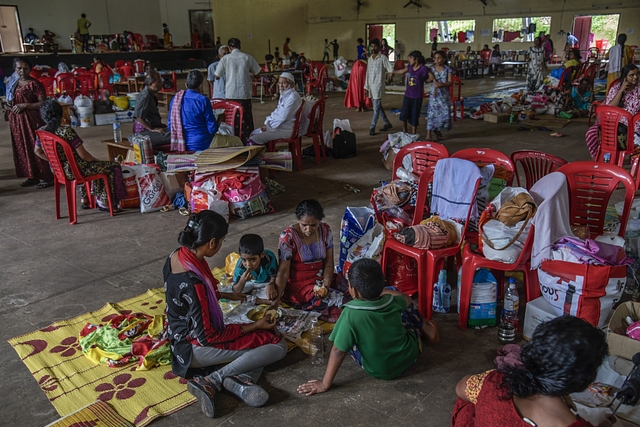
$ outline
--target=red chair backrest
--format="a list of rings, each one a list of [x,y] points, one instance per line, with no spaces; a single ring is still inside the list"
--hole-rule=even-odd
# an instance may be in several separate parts
[[[138,33],[134,33],[133,35],[134,39],[137,44],[143,45],[145,44],[142,35]]]
[[[114,68],[120,68],[125,65],[125,60],[116,60],[114,64]]]
[[[120,73],[123,77],[127,77],[135,75],[134,74],[134,70],[133,66],[129,65],[123,65],[119,67]]]
[[[483,60],[486,62],[487,62],[490,60],[491,56],[491,51],[489,50],[485,50],[487,51],[481,51],[481,55]]]
[[[79,91],[82,95],[89,96],[93,92],[95,92],[96,88],[96,82],[95,75],[91,74],[81,74],[77,76],[77,80],[79,85]]]
[[[55,92],[54,83],[55,79],[52,77],[45,76],[38,79],[39,82],[44,86],[46,94],[49,97],[55,97]]]
[[[566,80],[571,81],[571,80],[573,73],[574,67],[567,67],[562,73],[557,86],[556,89],[561,90],[562,88],[563,82],[568,81]]]
[[[172,87],[170,88],[164,88],[164,87],[160,90],[163,92],[169,92],[171,91],[176,92],[177,90],[177,76],[175,71],[173,71],[171,75],[172,85]]]
[[[610,156],[609,162],[619,166],[623,166],[625,155],[633,153],[634,147],[634,134],[632,124],[633,118],[630,113],[622,108],[604,105],[599,105],[596,110],[596,122],[600,124],[601,142],[599,152],[596,161],[603,162],[606,153]],[[618,146],[618,128],[622,118],[626,118],[628,134],[627,139],[627,150],[620,150]]]
[[[294,127],[292,131],[291,137],[287,139],[289,139],[293,140],[299,137],[299,132],[301,120],[302,113],[304,109],[304,106],[305,102],[303,99],[301,105],[299,108],[296,114]]]
[[[460,78],[456,76],[453,76],[453,83],[450,87],[450,96],[452,101],[459,100],[461,99],[461,87],[463,83],[462,82]]]
[[[533,150],[520,150],[512,153],[511,158],[512,162],[517,169],[519,163],[522,166],[524,177],[523,183],[520,179],[520,175],[516,173],[515,175],[517,186],[525,187],[528,191],[539,179],[556,170],[567,163],[567,161],[557,156],[542,152]]]
[[[438,160],[449,157],[449,153],[446,147],[441,144],[433,142],[426,142],[418,141],[401,148],[394,159],[392,179],[397,179],[397,169],[402,166],[403,160],[409,154],[412,160],[413,173],[421,177],[428,169],[434,169]]]
[[[570,209],[570,225],[587,226],[591,232],[591,236],[600,236],[603,232],[607,207],[612,194],[621,183],[624,187],[625,195],[624,199],[625,203],[622,214],[619,218],[620,222],[619,236],[625,236],[627,222],[635,191],[635,183],[631,175],[625,170],[617,165],[585,161],[569,163],[559,168],[557,172],[562,172],[567,178]]]
[[[77,81],[75,76],[71,73],[60,73],[56,78],[56,82],[59,93],[63,93],[66,92],[69,96],[74,97],[77,92]]]
[[[327,96],[325,96],[315,102],[309,114],[309,125],[305,136],[322,135],[323,133],[323,122],[326,105]]]
[[[469,148],[460,150],[450,155],[449,157],[454,158],[466,159],[475,163],[485,165],[491,164],[503,166],[507,171],[511,173],[511,177],[507,181],[507,185],[510,186],[513,182],[515,168],[513,163],[510,158],[503,153],[497,150],[485,148]]]
[[[69,181],[65,175],[64,166],[64,162],[68,163],[72,174],[76,181],[83,182],[84,176],[80,171],[76,163],[73,150],[69,143],[56,135],[43,130],[37,130],[36,133],[53,171],[56,178],[60,183],[65,183]],[[58,147],[61,147],[64,153],[65,159],[60,159],[58,151]]]
[[[211,103],[213,109],[225,109],[225,122],[233,127],[234,131],[234,134],[240,138],[242,138],[242,129],[243,109],[240,103],[233,101],[219,100],[212,100]]]
[[[146,63],[144,60],[140,59],[136,59],[133,63],[133,67],[134,67],[136,73],[144,73],[144,71]]]

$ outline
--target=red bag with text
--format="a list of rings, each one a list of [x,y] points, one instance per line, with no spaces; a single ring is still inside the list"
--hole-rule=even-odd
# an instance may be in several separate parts
[[[163,183],[159,176],[156,168],[142,164],[136,171],[136,177],[140,198],[140,208],[142,213],[151,212],[159,210],[163,207],[171,204],[171,200],[167,194]]]
[[[396,287],[398,291],[411,295],[418,292],[418,269],[416,259],[394,252],[390,252],[387,260],[386,273],[387,285]]]
[[[123,180],[125,186],[126,196],[120,203],[121,208],[136,208],[140,206],[140,200],[135,170],[132,166],[122,165],[121,168],[122,168]]]
[[[538,270],[538,274],[542,295],[553,307],[558,316],[569,314],[583,319],[595,326],[602,327],[606,324],[606,320],[614,305],[620,300],[626,280],[626,266],[600,266],[553,260],[543,262]]]

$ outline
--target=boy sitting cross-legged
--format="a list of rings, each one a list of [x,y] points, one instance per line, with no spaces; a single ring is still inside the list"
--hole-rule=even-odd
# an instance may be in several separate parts
[[[373,259],[361,259],[353,263],[348,273],[349,285],[349,292],[354,299],[345,305],[332,333],[329,338],[333,344],[323,381],[311,380],[297,387],[299,393],[309,395],[325,392],[329,389],[341,364],[348,353],[370,375],[376,378],[386,380],[398,377],[410,368],[416,360],[420,349],[420,336],[428,342],[435,342],[439,340],[437,326],[431,321],[425,322],[412,304],[409,296],[400,292],[384,288],[384,276],[380,265]]]

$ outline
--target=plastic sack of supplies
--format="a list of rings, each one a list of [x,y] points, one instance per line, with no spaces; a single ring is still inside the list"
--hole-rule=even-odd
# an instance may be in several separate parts
[[[347,258],[349,248],[355,243],[368,231],[375,225],[375,215],[371,208],[367,207],[347,207],[343,215],[340,232],[340,249],[339,262],[336,271],[340,273]]]
[[[191,193],[189,202],[192,213],[197,213],[203,210],[211,210],[218,213],[228,219],[229,217],[229,202],[222,200],[222,196],[220,192],[216,190],[213,180],[207,180],[199,186],[194,187]]]
[[[156,168],[150,166],[142,165],[134,169],[136,172],[136,180],[140,197],[140,209],[142,213],[151,212],[159,210],[163,207],[171,204],[171,201],[165,190],[164,186]]]

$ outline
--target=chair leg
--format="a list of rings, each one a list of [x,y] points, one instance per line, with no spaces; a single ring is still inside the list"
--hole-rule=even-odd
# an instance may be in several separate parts
[[[312,137],[314,147],[314,151],[316,159],[316,163],[319,164],[321,163],[321,152],[319,136],[315,134]]]
[[[67,197],[68,209],[70,224],[72,225],[77,223],[76,197],[76,185],[75,180],[68,184],[70,185],[66,185],[66,193]]]
[[[460,288],[460,303],[458,308],[459,314],[459,318],[458,325],[460,329],[466,330],[468,326],[470,303],[473,281],[473,277],[475,273],[476,267],[471,258],[465,258],[463,262],[462,273]]]
[[[431,319],[432,317],[433,283],[429,283],[427,269],[421,258],[416,259],[418,270],[418,308],[420,312],[425,319]]]
[[[55,195],[56,215],[56,219],[60,219],[60,182],[56,179],[58,178],[54,178],[54,191]]]
[[[537,298],[541,296],[541,293],[537,270],[531,270],[530,265],[525,266],[524,276],[526,281],[525,286],[526,295],[527,299],[527,303],[532,301]]]
[[[301,141],[301,137],[298,137],[293,143],[293,148],[292,153],[295,157],[297,163],[298,171],[302,171],[302,156]]]
[[[460,109],[461,115],[460,120],[463,120],[464,118],[464,101],[462,98],[460,101]]]
[[[107,192],[107,196],[109,205],[110,216],[114,216],[115,215],[114,210],[114,204],[112,198],[112,196],[109,184],[108,179],[105,174],[101,179],[103,180],[106,192]]]

